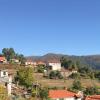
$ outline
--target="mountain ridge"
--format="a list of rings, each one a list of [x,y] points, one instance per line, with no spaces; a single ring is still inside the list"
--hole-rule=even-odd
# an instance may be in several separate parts
[[[48,61],[56,61],[57,62],[58,61],[59,62],[62,56],[63,57],[64,57],[68,59],[68,60],[79,61],[82,65],[87,66],[89,66],[93,68],[100,69],[100,54],[96,55],[98,54],[94,55],[90,55],[80,56],[73,55],[59,54],[52,53],[48,53],[42,56],[29,56],[25,58],[28,59],[29,59],[33,61],[45,61],[43,62]]]

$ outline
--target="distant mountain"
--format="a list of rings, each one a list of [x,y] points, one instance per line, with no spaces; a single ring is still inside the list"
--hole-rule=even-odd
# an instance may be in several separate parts
[[[67,58],[69,61],[69,59],[75,61],[76,63],[76,61],[80,62],[82,66],[89,66],[93,68],[100,69],[100,55],[96,55],[82,56],[78,56],[70,55],[72,56],[68,55],[60,54],[48,53],[48,54],[41,56],[30,56],[25,58],[28,59],[29,59],[33,61],[42,61],[47,62],[45,61],[49,61],[53,62],[51,61],[55,62],[59,62],[61,57],[63,56]]]

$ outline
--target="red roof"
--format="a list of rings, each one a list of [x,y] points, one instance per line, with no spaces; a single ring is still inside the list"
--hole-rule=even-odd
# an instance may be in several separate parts
[[[0,57],[0,61],[4,61],[5,59],[5,57]]]
[[[50,90],[49,93],[49,97],[52,98],[65,98],[74,97],[75,95],[75,93],[65,90]]]
[[[100,95],[94,95],[92,96],[87,96],[85,100],[100,100]]]

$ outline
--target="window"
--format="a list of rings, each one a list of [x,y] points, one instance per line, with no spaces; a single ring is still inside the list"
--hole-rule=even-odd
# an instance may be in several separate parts
[[[4,70],[3,75],[6,75],[6,72]]]
[[[58,100],[65,100],[62,98],[60,99]]]

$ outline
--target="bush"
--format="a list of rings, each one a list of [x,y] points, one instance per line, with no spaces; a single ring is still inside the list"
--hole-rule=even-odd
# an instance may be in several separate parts
[[[98,91],[99,90],[95,87],[90,87],[86,88],[87,89],[83,92],[87,95],[91,95],[100,94]]]
[[[18,82],[19,82],[19,84],[24,86],[28,88],[28,87],[32,86],[32,84],[34,80],[33,73],[33,69],[29,67],[26,68],[22,67],[24,68],[20,68],[18,71],[16,76],[15,77],[15,81]]]
[[[41,99],[45,100],[43,99],[47,100],[48,98],[48,88],[42,88],[44,89],[40,89],[39,94],[41,98]]]
[[[44,65],[38,65],[37,68],[37,72],[42,73],[44,73],[45,68],[46,69]]]
[[[59,71],[51,71],[49,75],[49,78],[52,79],[58,79],[56,78],[61,79],[63,78],[63,77]]]
[[[79,80],[75,80],[73,83],[72,89],[81,90],[82,88],[81,82]]]
[[[80,74],[78,73],[72,73],[69,77],[69,78],[76,79],[80,78]]]

